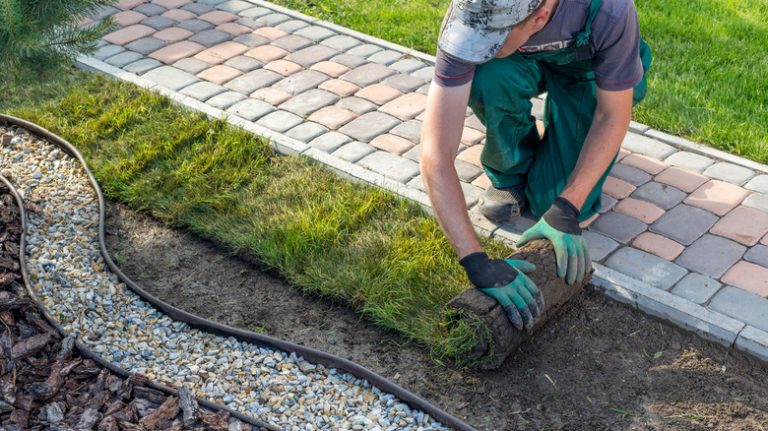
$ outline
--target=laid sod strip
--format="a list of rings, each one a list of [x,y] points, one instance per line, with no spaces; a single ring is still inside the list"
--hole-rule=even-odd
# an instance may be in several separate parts
[[[768,43],[768,2],[760,0],[731,1],[695,0],[684,2],[671,2],[663,0],[636,0],[642,33],[652,48],[655,60],[649,78],[649,90],[647,99],[635,109],[635,119],[652,127],[764,163],[768,163],[768,64],[766,50]],[[451,0],[376,1],[361,0],[273,0],[274,3],[383,39],[434,55],[439,26]]]
[[[249,253],[268,266],[276,269],[289,283],[306,291],[342,300],[380,326],[398,331],[426,346],[437,359],[445,357],[461,362],[463,354],[486,335],[479,324],[451,318],[444,304],[469,285],[436,221],[416,204],[383,190],[344,179],[307,158],[277,156],[265,141],[227,124],[178,107],[167,99],[134,86],[91,74],[71,71],[42,86],[11,84],[0,110],[39,124],[64,137],[81,149],[107,197],[149,213],[171,225],[187,228],[235,251]],[[510,253],[503,245],[488,242],[490,253],[499,256]],[[445,325],[453,319],[457,324]]]

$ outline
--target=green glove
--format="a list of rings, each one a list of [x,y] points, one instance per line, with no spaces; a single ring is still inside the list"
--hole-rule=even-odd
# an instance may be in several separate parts
[[[490,296],[500,303],[514,327],[519,330],[530,330],[544,310],[544,304],[541,292],[525,273],[535,270],[535,265],[525,261],[489,259],[485,252],[471,253],[460,260],[460,264],[464,267],[471,282],[482,292]]]
[[[582,232],[578,222],[579,210],[565,198],[558,197],[550,208],[534,226],[524,232],[518,241],[516,246],[521,247],[531,240],[545,238],[551,242],[555,250],[557,263],[557,275],[562,278],[569,284],[582,281],[584,277],[591,269],[591,262],[585,240],[581,234]]]

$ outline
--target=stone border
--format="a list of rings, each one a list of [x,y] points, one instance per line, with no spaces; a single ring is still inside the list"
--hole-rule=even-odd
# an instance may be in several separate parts
[[[726,346],[740,349],[768,361],[768,333],[739,322],[742,326],[737,329],[733,323],[738,321],[665,291],[661,291],[635,279],[600,264],[595,264],[594,284],[603,290],[608,296],[633,306]],[[77,60],[78,66],[112,76],[166,96],[180,104],[269,139],[272,147],[282,155],[303,154],[329,167],[343,176],[368,183],[385,189],[418,203],[427,211],[433,213],[427,194],[355,164],[313,148],[307,144],[235,116],[175,91],[164,88],[153,82],[93,58],[81,56]],[[655,139],[676,149],[688,151],[739,165],[768,175],[768,166],[733,155],[653,129],[649,126],[632,121],[630,125],[630,131],[650,139]],[[389,42],[276,5],[263,0],[245,0],[251,3],[372,44],[397,51],[429,63],[433,65],[436,57]],[[473,223],[478,234],[512,245],[520,236],[501,226],[496,226],[473,216]],[[545,93],[539,99],[547,98]]]

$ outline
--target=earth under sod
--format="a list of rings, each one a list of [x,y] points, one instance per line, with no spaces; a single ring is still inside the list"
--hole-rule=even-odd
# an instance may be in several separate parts
[[[107,245],[126,273],[154,294],[180,308],[231,325],[259,331],[343,356],[395,381],[482,430],[537,429],[596,430],[604,429],[671,430],[763,430],[768,428],[768,365],[757,360],[725,349],[617,303],[590,289],[578,298],[559,318],[552,320],[534,340],[526,344],[496,372],[479,372],[438,365],[418,346],[393,333],[379,329],[346,308],[323,299],[304,296],[284,282],[194,236],[163,227],[159,222],[112,203],[108,210]]]

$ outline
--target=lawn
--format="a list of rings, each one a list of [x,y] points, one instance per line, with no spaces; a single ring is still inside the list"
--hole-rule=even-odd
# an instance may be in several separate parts
[[[636,0],[643,35],[653,49],[654,63],[649,79],[650,90],[647,99],[635,109],[635,119],[652,127],[764,163],[768,163],[768,32],[768,3],[764,0],[695,0],[683,2],[672,2],[664,0]],[[450,0],[386,0],[373,2],[365,0],[274,0],[273,2],[368,34],[428,53],[434,53],[438,29]]]
[[[415,203],[378,188],[345,179],[304,156],[276,156],[267,141],[221,121],[212,120],[202,114],[179,107],[166,98],[123,82],[92,73],[70,70],[43,84],[33,83],[7,83],[0,104],[0,111],[40,124],[67,139],[81,150],[107,197],[154,216],[171,226],[188,229],[233,251],[250,254],[267,267],[277,270],[289,283],[305,291],[340,300],[382,327],[393,329],[425,346],[435,358],[450,358],[461,362],[462,354],[485,334],[477,322],[444,325],[452,318],[443,306],[455,295],[470,286],[437,222]],[[485,243],[490,253],[500,257],[510,252],[499,243]]]

